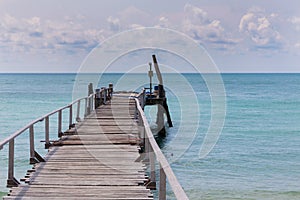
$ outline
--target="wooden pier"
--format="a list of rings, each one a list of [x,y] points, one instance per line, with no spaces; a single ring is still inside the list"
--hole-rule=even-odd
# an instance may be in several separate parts
[[[148,179],[145,175],[145,165],[139,161],[139,138],[138,127],[134,117],[135,103],[134,99],[115,97],[109,104],[100,106],[83,121],[78,123],[72,128],[64,133],[60,140],[52,144],[46,157],[44,158],[46,162],[37,163],[29,172],[23,181],[28,184],[20,187],[13,188],[6,199],[47,199],[76,199],[79,197],[83,199],[143,199],[148,200],[153,199],[150,190],[146,188],[145,183]]]
[[[8,187],[11,187],[9,194],[3,198],[4,200],[19,199],[87,199],[144,200],[149,200],[154,198],[150,189],[156,189],[156,182],[159,182],[159,199],[166,200],[166,186],[167,178],[176,198],[181,200],[188,199],[166,159],[157,145],[143,111],[145,103],[145,92],[138,94],[124,93],[115,93],[112,98],[112,90],[104,88],[85,98],[79,99],[64,107],[50,113],[30,123],[0,143],[0,150],[4,145],[9,144]],[[28,129],[30,140],[30,162],[33,166],[22,180],[22,185],[14,176],[14,140]],[[50,149],[45,157],[40,156],[35,150],[34,137],[34,124],[45,121],[45,147]],[[58,140],[50,140],[49,131],[49,117],[56,114],[58,118]],[[69,129],[62,134],[62,114],[63,110],[69,110]],[[159,181],[156,181],[156,160],[159,166]],[[85,110],[83,119],[79,117],[83,106]],[[77,104],[76,114],[72,111]],[[75,117],[77,122],[73,123]],[[84,106],[80,105],[84,102]]]

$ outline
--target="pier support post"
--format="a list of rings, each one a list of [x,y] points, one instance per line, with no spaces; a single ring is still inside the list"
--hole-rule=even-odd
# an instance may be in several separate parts
[[[170,114],[167,102],[167,98],[165,98],[163,102],[163,106],[165,113],[166,111],[167,120],[169,127],[173,127],[173,125]]]
[[[159,104],[157,104],[157,122],[156,120],[158,130],[158,134],[163,137],[167,136],[166,135],[166,132],[164,124],[164,109],[163,105]]]

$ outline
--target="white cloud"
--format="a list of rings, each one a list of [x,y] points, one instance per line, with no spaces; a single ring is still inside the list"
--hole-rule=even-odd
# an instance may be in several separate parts
[[[184,12],[186,16],[187,20],[194,24],[205,24],[209,23],[208,17],[206,12],[200,8],[192,5],[190,4],[186,4],[184,7]]]
[[[114,32],[118,32],[120,29],[120,20],[118,18],[114,18],[111,16],[109,17],[108,17],[107,21],[109,24],[110,30]]]
[[[87,29],[81,24],[76,23],[69,21],[59,21],[43,20],[37,17],[27,18],[18,19],[10,15],[5,14],[2,21],[0,25],[0,40],[1,46],[5,46],[7,50],[12,51],[38,51],[46,49],[55,51],[60,49],[64,49],[70,53],[72,53],[72,49],[76,48],[88,51],[94,46],[98,44],[103,38],[103,31],[95,29]]]
[[[25,23],[26,21],[29,25],[39,27],[40,25],[40,18],[38,17],[33,17],[29,19],[25,19]]]
[[[170,25],[169,19],[166,17],[163,16],[159,18],[158,27],[164,28],[168,28]]]
[[[185,18],[183,22],[183,31],[195,39],[203,43],[208,43],[213,44],[215,48],[226,49],[231,47],[237,44],[238,40],[231,37],[225,30],[221,24],[221,21],[216,19],[210,19],[207,12],[198,7],[194,6],[190,4],[185,4],[184,10]]]
[[[153,16],[152,16],[147,12],[140,9],[134,6],[130,6],[125,9],[121,11],[117,14],[118,19],[119,18],[123,28],[125,28],[125,29],[129,27],[133,24],[140,24],[144,26],[151,26],[151,22],[153,21]]]
[[[259,48],[272,49],[278,49],[282,48],[283,40],[282,36],[281,35],[274,27],[272,23],[272,20],[276,19],[278,15],[274,13],[273,13],[269,15],[265,14],[265,12],[259,9],[251,9],[244,15],[242,17],[240,21],[239,27],[239,31],[242,33],[246,33],[246,37],[249,37],[255,47]]]
[[[131,24],[129,27],[129,29],[136,29],[143,28],[145,27],[139,24]]]
[[[292,24],[298,32],[299,30],[300,32],[300,17],[298,17],[294,16],[294,17],[288,19],[289,22],[292,23]]]

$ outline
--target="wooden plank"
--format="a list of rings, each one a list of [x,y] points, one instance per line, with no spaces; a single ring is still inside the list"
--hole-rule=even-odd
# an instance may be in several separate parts
[[[3,200],[41,200],[41,196],[43,200],[78,200],[78,196],[70,196],[58,197],[54,196],[50,197],[45,197],[42,195],[39,197],[15,197],[7,196],[9,197],[4,197]],[[86,197],[83,199],[94,200],[153,200],[153,198],[149,197],[142,198],[140,197],[111,197],[113,198],[107,197]]]

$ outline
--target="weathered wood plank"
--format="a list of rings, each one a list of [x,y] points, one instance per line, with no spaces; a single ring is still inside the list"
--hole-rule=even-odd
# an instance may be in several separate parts
[[[41,196],[43,200],[78,200],[78,196],[77,195],[72,197],[68,196],[60,197],[52,196],[54,197],[45,197],[42,195],[39,197],[4,197],[3,200],[41,200]],[[153,198],[149,197],[142,198],[138,197],[88,197],[90,198],[86,197],[82,199],[95,200],[153,200]]]

